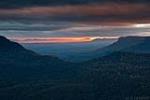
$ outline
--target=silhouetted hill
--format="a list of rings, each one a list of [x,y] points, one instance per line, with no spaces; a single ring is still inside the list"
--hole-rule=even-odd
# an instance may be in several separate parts
[[[6,38],[2,36],[0,36],[0,55],[6,56],[11,55],[13,55],[17,57],[18,56],[34,55],[39,55],[37,54],[32,51],[26,49],[19,44],[9,40]]]
[[[136,37],[142,40],[140,42],[136,44],[121,50],[122,51],[134,53],[150,53],[150,44],[149,46],[150,42],[150,37]],[[134,41],[133,40],[133,42],[134,42]]]
[[[0,53],[0,100],[48,100],[52,98],[54,98],[54,100],[61,100],[62,96],[58,96],[58,92],[62,92],[63,93],[59,93],[60,95],[65,96],[65,97],[70,96],[73,98],[74,96],[69,95],[68,96],[68,91],[75,90],[72,88],[80,86],[80,81],[83,79],[81,78],[81,80],[76,80],[80,77],[81,77],[80,72],[78,67],[71,63],[67,62],[65,62],[55,57],[49,56],[42,56],[35,53],[22,47],[20,44],[13,42],[3,37],[0,37],[0,42],[1,46]],[[44,93],[41,92],[45,90],[47,90],[47,92],[43,94]],[[68,88],[68,90],[65,89]]]
[[[6,78],[11,78],[9,77],[17,78],[23,80],[30,77],[32,80],[33,76],[35,78],[39,78],[39,75],[43,76],[47,76],[60,73],[61,74],[64,74],[59,72],[62,71],[62,72],[68,69],[69,68],[67,64],[71,64],[69,62],[65,62],[55,57],[49,56],[42,56],[32,51],[26,49],[19,44],[15,42],[13,42],[9,40],[4,37],[1,36],[0,39],[0,69],[1,74],[3,73],[7,73],[5,77]],[[53,71],[56,71],[54,74]],[[59,75],[61,76],[63,75]],[[21,78],[18,78],[19,77]]]
[[[114,52],[124,52],[139,53],[150,53],[150,46],[148,45],[150,42],[150,37],[143,37],[133,36],[130,36],[126,37],[121,37],[118,39],[119,40],[110,45],[103,48],[97,50],[93,52],[93,56],[91,53],[92,56],[96,58],[97,57],[104,56]]]
[[[2,51],[6,50],[4,51],[17,50],[24,50],[24,48],[20,45],[7,39],[4,37],[0,36],[0,50]]]

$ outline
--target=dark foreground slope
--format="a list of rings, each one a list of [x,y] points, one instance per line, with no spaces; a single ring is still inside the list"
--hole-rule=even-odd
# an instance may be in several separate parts
[[[149,94],[150,88],[150,54],[137,53],[115,52],[109,55],[86,62],[82,63],[74,64],[62,61],[54,57],[48,56],[41,56],[25,49],[20,45],[4,39],[12,45],[8,46],[4,45],[3,49],[7,47],[7,51],[0,51],[0,100],[135,100],[132,98],[144,98],[144,100],[150,100],[150,92]],[[11,52],[10,47],[11,47],[15,48]],[[16,47],[12,46],[19,45]],[[0,42],[2,39],[0,37]]]
[[[20,79],[24,79],[26,76],[30,76],[31,79],[33,75],[37,75],[40,76],[44,75],[48,73],[48,74],[52,74],[53,71],[57,70],[61,71],[64,67],[66,68],[70,68],[66,65],[71,63],[68,63],[58,59],[58,58],[50,56],[41,56],[29,50],[27,50],[17,43],[10,41],[7,39],[3,37],[0,37],[0,68],[2,69],[1,75],[5,69],[6,72],[4,74],[6,73],[7,78],[15,76],[14,77],[15,79],[16,75],[18,77],[20,77]],[[41,74],[39,73],[42,72]]]
[[[94,85],[93,87],[95,88],[95,97],[99,98],[105,98],[101,100],[125,100],[127,99],[131,100],[134,98],[146,98],[146,100],[149,100],[150,98],[150,92],[149,94],[150,88],[150,54],[142,54],[130,53],[120,52],[116,52],[106,56],[105,56],[102,58],[95,59],[87,62],[82,65],[83,68],[83,66],[87,69],[88,77],[87,75],[87,80],[91,81]]]
[[[57,87],[63,87],[63,85],[65,85],[69,84],[69,81],[78,77],[77,73],[76,68],[72,69],[74,65],[68,62],[65,62],[54,57],[50,56],[41,56],[29,50],[27,50],[17,43],[10,41],[4,37],[0,37],[0,100],[38,100],[38,99],[34,99],[30,98],[30,96],[39,94],[37,93],[44,90],[42,89]],[[45,96],[43,99],[45,100]]]

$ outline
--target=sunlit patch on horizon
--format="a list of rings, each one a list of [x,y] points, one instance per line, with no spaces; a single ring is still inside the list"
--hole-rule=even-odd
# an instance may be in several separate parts
[[[138,28],[150,28],[150,24],[134,24],[133,27]]]

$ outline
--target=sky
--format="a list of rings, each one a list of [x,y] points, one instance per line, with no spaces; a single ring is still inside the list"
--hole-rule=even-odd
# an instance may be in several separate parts
[[[118,37],[135,35],[140,36],[150,36],[150,0],[2,0],[0,3],[0,34],[20,43],[52,43],[57,42],[61,43],[72,42],[89,42],[95,39],[107,40],[112,39],[117,39]]]

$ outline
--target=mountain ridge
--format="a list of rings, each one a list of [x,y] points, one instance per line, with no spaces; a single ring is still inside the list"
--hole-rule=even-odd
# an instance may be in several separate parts
[[[135,46],[136,46],[137,50],[141,48],[139,48],[137,47],[141,45],[139,44],[143,45],[141,44],[149,44],[150,42],[150,37],[143,36],[145,37],[137,36],[128,36],[124,37],[121,37],[118,39],[119,40],[111,44],[110,45],[103,48],[101,48],[97,50],[92,53],[97,57],[96,55],[104,56],[114,52],[131,52],[136,53],[136,49],[134,52],[130,49]],[[145,52],[147,53],[150,53],[150,51],[150,49],[148,50],[149,52]],[[147,49],[146,45],[145,48],[146,49]],[[143,52],[139,52],[137,53],[141,53]],[[95,54],[93,53],[95,52]],[[128,50],[129,49],[131,50]]]
[[[100,57],[87,62],[80,63],[74,64],[57,59],[50,56],[45,56],[35,55],[29,54],[25,56],[26,53],[13,52],[8,50],[2,58],[1,51],[0,52],[0,99],[3,100],[51,100],[49,99],[58,100],[111,100],[125,100],[129,97],[135,96],[140,97],[149,97],[150,85],[149,86],[150,80],[149,76],[150,70],[150,54],[141,54],[121,52],[114,52],[106,56]],[[6,41],[11,43],[10,41],[6,40]],[[25,55],[19,55],[23,53]],[[20,49],[23,50],[25,49]]]

